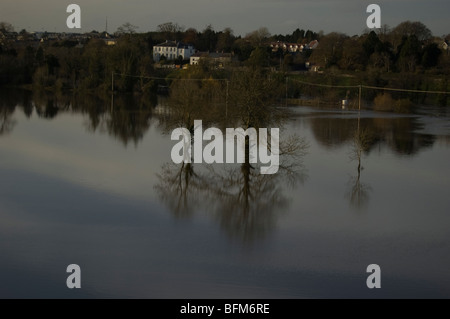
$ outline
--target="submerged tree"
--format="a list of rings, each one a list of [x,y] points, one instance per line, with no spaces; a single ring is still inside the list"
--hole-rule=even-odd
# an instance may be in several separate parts
[[[284,79],[281,75],[268,73],[262,69],[257,68],[247,68],[240,70],[234,71],[231,77],[229,92],[229,117],[240,125],[245,129],[252,127],[257,129],[265,127],[272,127],[274,126],[281,127],[289,116],[289,110],[285,108],[281,108],[277,103],[279,97],[284,87]]]
[[[260,174],[260,164],[250,162],[250,147],[249,138],[244,139],[244,163],[206,166],[185,163],[164,165],[159,176],[159,182],[155,187],[162,201],[166,203],[176,216],[191,216],[194,208],[208,212],[217,218],[227,233],[234,237],[250,242],[263,237],[275,225],[276,213],[279,209],[287,206],[289,201],[285,194],[285,187],[293,187],[306,177],[302,162],[308,146],[304,140],[296,136],[284,137],[279,146],[280,165],[278,173],[270,175]],[[249,68],[233,72],[228,83],[211,79],[199,80],[177,80],[171,84],[171,95],[167,102],[169,117],[163,121],[165,130],[181,127],[188,128],[193,139],[194,120],[202,120],[204,125],[217,125],[223,128],[231,126],[247,129],[254,129],[275,127],[282,128],[287,118],[287,110],[276,105],[276,100],[282,80],[257,68]]]
[[[369,200],[369,195],[371,188],[365,184],[361,182],[361,172],[363,168],[361,162],[363,153],[368,151],[373,144],[375,139],[373,134],[370,130],[366,128],[360,129],[358,122],[358,127],[354,134],[352,143],[352,147],[350,155],[351,160],[358,161],[357,172],[356,177],[352,177],[350,182],[351,188],[349,193],[350,203],[353,207],[359,210],[363,209],[367,204]]]

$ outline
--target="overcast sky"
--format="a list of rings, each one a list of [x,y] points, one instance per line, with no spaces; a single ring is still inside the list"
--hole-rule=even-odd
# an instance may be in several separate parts
[[[387,24],[392,27],[405,20],[420,21],[429,27],[435,36],[439,36],[450,33],[450,0],[380,0],[374,1],[354,0],[204,0],[73,0],[0,0],[0,20],[13,24],[17,32],[24,28],[30,31],[40,31],[77,32],[66,27],[66,20],[69,14],[65,12],[68,4],[75,3],[81,6],[81,33],[93,30],[104,31],[106,17],[108,17],[108,31],[113,32],[126,21],[139,27],[138,32],[154,31],[159,24],[171,21],[186,27],[193,27],[202,31],[209,23],[218,31],[228,27],[232,28],[237,35],[244,35],[263,26],[267,27],[272,34],[283,34],[290,33],[297,28],[328,32],[337,31],[352,35],[361,33],[365,29],[367,16],[366,9],[370,3],[378,3],[381,7],[382,24]]]

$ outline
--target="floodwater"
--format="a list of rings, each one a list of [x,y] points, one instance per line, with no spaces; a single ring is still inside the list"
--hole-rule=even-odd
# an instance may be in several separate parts
[[[88,97],[76,103],[66,98],[9,90],[0,94],[0,298],[9,298],[397,298],[450,297],[450,164],[450,119],[448,110],[437,107],[424,109],[414,115],[297,107],[293,118],[282,131],[281,137],[296,133],[308,145],[291,173],[261,177],[240,167],[208,167],[198,164],[187,167],[171,163],[170,151],[174,143],[161,124],[164,112],[155,112],[146,103],[131,97],[117,98],[113,106],[108,99]],[[81,289],[68,290],[66,267],[77,263],[81,268]],[[381,267],[381,289],[367,289],[367,269],[372,263]]]

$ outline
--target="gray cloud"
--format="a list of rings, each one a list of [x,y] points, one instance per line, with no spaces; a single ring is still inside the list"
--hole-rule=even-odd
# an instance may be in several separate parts
[[[108,16],[109,31],[114,31],[126,21],[139,26],[139,31],[155,30],[158,24],[172,20],[187,27],[194,27],[201,30],[210,23],[217,31],[229,26],[238,34],[244,34],[265,25],[273,33],[291,33],[296,27],[318,31],[322,30],[326,32],[337,31],[351,34],[359,34],[365,27],[365,22],[368,15],[365,11],[367,5],[375,1],[345,0],[338,1],[326,0],[283,0],[279,1],[269,0],[193,0],[189,1],[175,0],[157,1],[135,0],[98,0],[94,1],[82,0],[61,1],[57,0],[2,0],[0,4],[0,21],[8,21],[18,29],[58,31],[69,31],[65,24],[67,16],[66,9],[67,5],[75,2],[82,7],[82,32],[94,29],[101,31],[105,29],[105,21]],[[448,19],[450,4],[449,0],[390,0],[376,0],[382,9],[382,22],[392,26],[406,20],[420,21],[426,24],[435,35],[450,33]]]

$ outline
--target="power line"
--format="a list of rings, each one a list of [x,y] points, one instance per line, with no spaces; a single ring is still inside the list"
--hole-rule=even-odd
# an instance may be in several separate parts
[[[343,86],[333,85],[319,84],[306,82],[295,79],[289,78],[292,80],[295,82],[296,82],[307,85],[323,87],[334,88],[359,88],[359,85],[351,86]]]
[[[118,73],[112,73],[115,75],[130,77],[137,78],[141,78],[159,80],[174,80],[193,81],[203,81],[207,80],[220,81],[228,81],[228,79],[219,79],[205,78],[201,79],[185,78],[180,78],[182,79],[176,78],[171,79],[169,78],[154,77],[148,76],[133,75]]]
[[[290,78],[295,82],[297,82],[306,85],[322,87],[333,88],[362,88],[371,89],[382,90],[395,91],[404,92],[419,93],[440,94],[450,94],[450,92],[446,91],[435,91],[419,90],[403,89],[395,88],[381,87],[362,85],[348,86],[332,85],[320,84],[308,82],[306,82]]]
[[[286,82],[288,79],[301,84],[320,87],[333,88],[360,88],[380,90],[394,91],[403,92],[417,93],[440,94],[450,94],[450,92],[446,91],[433,91],[421,90],[401,89],[397,88],[381,87],[362,85],[350,85],[346,86],[340,85],[332,85],[322,84],[307,82],[292,78],[286,77]],[[171,79],[159,77],[146,76],[125,74],[121,73],[113,73],[113,75],[123,76],[137,78],[141,78],[157,80],[170,80],[193,81],[203,81],[207,80],[220,81],[224,81],[231,82],[227,79],[217,79],[205,78],[201,79],[189,78],[175,78]]]
[[[368,86],[362,85],[363,88],[372,89],[384,90],[393,91],[407,92],[418,93],[440,94],[450,94],[450,92],[444,91],[434,91],[418,90],[402,89],[392,88],[380,87]]]

